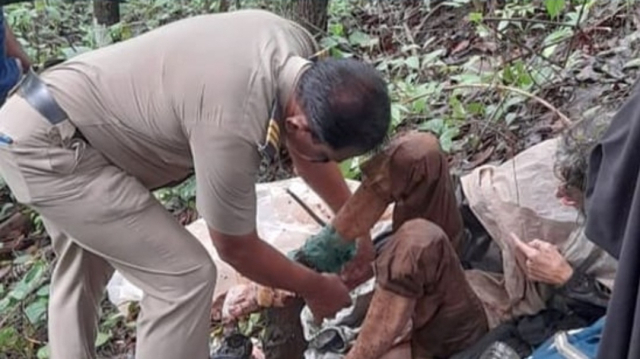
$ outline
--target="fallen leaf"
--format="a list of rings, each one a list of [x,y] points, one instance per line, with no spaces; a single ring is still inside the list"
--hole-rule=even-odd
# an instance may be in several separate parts
[[[467,49],[469,47],[470,41],[468,40],[463,40],[456,45],[451,52],[451,55],[453,55]]]

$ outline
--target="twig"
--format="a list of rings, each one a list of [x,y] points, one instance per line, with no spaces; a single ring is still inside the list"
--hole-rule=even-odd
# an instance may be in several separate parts
[[[608,21],[612,18],[616,16],[620,12],[626,8],[627,8],[627,5],[621,5],[613,11],[613,13],[599,20],[593,25],[584,30],[583,32],[589,32],[593,29],[595,28],[599,28],[602,24]]]
[[[566,126],[572,125],[572,121],[563,113],[547,101],[531,93],[514,87],[497,84],[472,83],[470,84],[462,84],[446,86],[442,89],[445,91],[449,91],[461,88],[481,88],[498,89],[513,92],[534,100],[553,112],[555,113]],[[422,94],[408,99],[402,102],[403,106],[424,97],[431,95],[432,94]]]
[[[497,115],[498,112],[507,100],[508,96],[503,96],[505,97],[502,97],[498,105],[492,112],[490,117],[488,121],[484,121],[483,127],[481,128],[479,136],[481,139],[484,134],[490,123],[492,123]],[[477,151],[480,144],[479,140],[478,142],[473,150],[474,152]]]
[[[562,66],[553,60],[547,57],[533,49],[527,45],[512,37],[505,32],[499,31],[490,26],[486,26],[491,30],[498,34],[506,37],[517,45],[523,48],[528,51],[530,55],[535,55],[541,58],[546,61],[550,64],[558,67]],[[557,74],[559,74],[558,69],[552,68]]]
[[[550,25],[571,27],[572,25],[568,23],[546,20],[539,19],[519,18],[507,18],[509,19],[488,17],[482,19],[482,21],[493,22],[500,22],[504,21],[511,22],[518,22],[537,23]]]
[[[292,191],[291,190],[287,188],[286,193],[290,195],[314,220],[318,224],[323,227],[326,225],[326,222],[319,217],[304,201]]]
[[[408,25],[406,21],[403,24],[404,29],[406,33],[408,39],[411,45],[416,45],[415,40]],[[417,56],[417,50],[414,48],[412,48],[411,52],[413,56]]]
[[[584,1],[580,9],[579,15],[578,16],[577,21],[574,27],[574,32],[572,36],[571,37],[568,47],[566,56],[564,61],[564,65],[563,68],[566,68],[568,61],[570,57],[573,46],[575,39],[579,33],[581,33],[580,23],[582,19],[585,7],[586,7],[587,1]]]
[[[421,22],[418,26],[417,28],[418,32],[422,30],[423,27],[426,23],[429,18],[439,9],[445,5],[445,3],[440,3],[435,6],[422,18]]]

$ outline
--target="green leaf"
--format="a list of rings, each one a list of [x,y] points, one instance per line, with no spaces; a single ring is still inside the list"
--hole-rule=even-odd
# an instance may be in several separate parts
[[[398,103],[393,103],[391,106],[391,113],[392,123],[393,127],[394,127],[400,124],[404,119],[404,113],[408,112],[407,108],[403,105]]]
[[[7,327],[0,329],[0,348],[9,348],[14,347],[19,341],[19,334],[14,327]]]
[[[640,67],[640,58],[636,58],[627,62],[623,67],[625,69],[637,68]]]
[[[565,0],[545,0],[545,5],[547,12],[551,18],[555,18],[559,16],[564,9],[565,7]]]
[[[329,27],[329,33],[333,35],[339,36],[343,36],[344,34],[344,28],[343,24],[339,23],[331,23]]]
[[[0,313],[4,313],[8,311],[10,306],[12,302],[11,298],[8,296],[0,300]]]
[[[50,347],[48,343],[46,345],[40,348],[39,349],[37,353],[37,358],[40,359],[46,359],[50,358]]]
[[[507,125],[511,125],[516,118],[517,118],[517,114],[513,112],[511,112],[507,114],[505,118],[505,121]]]
[[[420,98],[413,102],[413,111],[417,113],[424,113],[427,107],[426,100],[425,98]]]
[[[423,65],[430,64],[434,62],[440,58],[446,51],[443,49],[439,49],[434,51],[433,51],[425,55],[424,55],[422,59]]]
[[[46,298],[40,298],[26,307],[24,312],[28,319],[31,324],[36,325],[41,322],[44,318],[47,311],[47,307],[48,301]]]
[[[63,48],[62,51],[64,57],[68,59],[74,57],[78,55],[92,50],[91,48],[82,46],[77,46],[79,47],[70,48],[72,47]]]
[[[420,62],[418,57],[416,56],[411,56],[406,59],[405,60],[405,65],[411,69],[418,70],[420,67]]]
[[[112,337],[112,333],[110,331],[106,333],[102,332],[99,332],[96,338],[95,345],[96,348],[98,348],[107,343]]]
[[[472,22],[478,23],[483,21],[483,14],[479,12],[471,12],[469,15],[469,20]]]
[[[471,114],[478,115],[484,115],[485,107],[484,103],[478,102],[472,102],[467,105],[467,109]]]
[[[438,119],[434,119],[424,122],[417,127],[421,131],[427,131],[435,134],[439,136],[443,131],[444,129],[445,123],[444,125],[444,120],[440,118],[436,118]]]
[[[39,286],[45,274],[46,268],[44,262],[39,261],[34,264],[20,281],[16,285],[9,295],[10,296],[19,301],[24,299]]]
[[[50,289],[50,287],[48,284],[39,288],[36,294],[39,297],[48,297]]]
[[[449,105],[451,106],[453,114],[453,117],[459,119],[464,119],[466,116],[466,112],[463,105],[462,104],[458,98],[452,95],[449,99]]]
[[[349,39],[348,40],[350,44],[362,47],[368,47],[373,45],[377,42],[377,38],[372,37],[367,34],[360,31],[355,31],[349,35]]]
[[[448,153],[449,152],[450,152],[453,146],[453,138],[457,136],[459,132],[458,128],[451,126],[453,127],[448,127],[440,136],[439,140],[443,151]]]
[[[17,257],[13,260],[13,264],[16,265],[25,264],[29,262],[33,259],[33,256],[29,254],[25,254]]]

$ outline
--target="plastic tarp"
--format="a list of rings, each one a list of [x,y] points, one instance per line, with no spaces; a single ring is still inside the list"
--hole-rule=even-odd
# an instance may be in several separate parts
[[[329,208],[306,184],[300,177],[286,180],[256,185],[257,201],[257,231],[261,239],[269,243],[281,252],[285,253],[302,245],[307,237],[318,232],[321,228],[303,208],[287,193],[287,189],[294,193],[320,217],[327,222],[331,220],[332,214]],[[217,268],[216,286],[213,299],[216,303],[234,286],[251,283],[248,279],[244,278],[229,265],[220,259],[210,240],[206,223],[200,218],[186,227],[202,245],[204,250],[209,253]],[[130,301],[139,301],[142,297],[142,291],[124,278],[120,273],[116,271],[107,286],[109,300],[125,313]],[[375,233],[391,221],[391,206],[376,226],[371,232]],[[347,181],[353,192],[358,187],[359,181]]]

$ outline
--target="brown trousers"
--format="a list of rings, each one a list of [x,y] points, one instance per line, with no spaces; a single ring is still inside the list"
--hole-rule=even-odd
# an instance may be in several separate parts
[[[94,342],[97,332],[99,304],[110,276],[115,268],[144,292],[137,327],[136,359],[156,359],[209,358],[208,333],[211,303],[216,279],[216,267],[203,246],[182,226],[171,215],[138,180],[112,164],[100,153],[82,140],[72,137],[76,129],[68,120],[53,126],[20,97],[12,96],[0,110],[0,132],[11,137],[14,143],[0,145],[0,172],[19,202],[29,205],[41,214],[57,255],[57,263],[52,277],[48,328],[52,359],[80,359],[95,358]]]
[[[445,358],[473,344],[489,329],[482,304],[468,283],[456,252],[463,229],[461,216],[458,209],[446,160],[435,137],[424,133],[411,133],[400,137],[389,145],[385,151],[375,157],[363,167],[365,176],[363,186],[373,187],[379,196],[395,203],[393,218],[394,233],[382,250],[375,263],[376,279],[379,286],[394,293],[417,300],[413,321],[412,347],[414,357]]]

